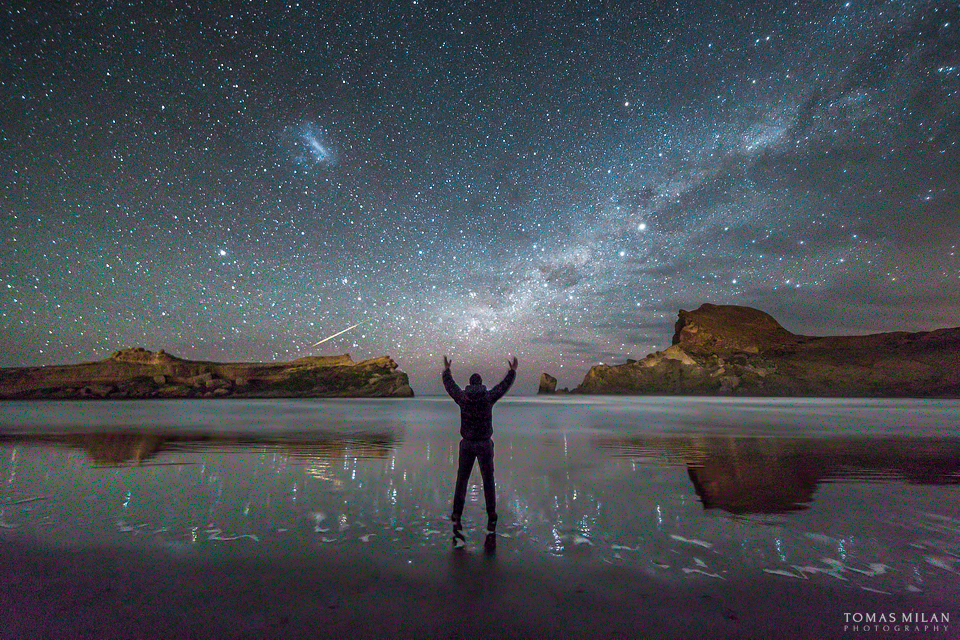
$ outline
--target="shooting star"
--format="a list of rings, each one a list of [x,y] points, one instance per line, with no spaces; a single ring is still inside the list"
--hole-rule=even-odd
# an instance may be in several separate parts
[[[348,331],[349,331],[365,323],[361,322],[354,325],[325,338],[314,344],[311,346],[313,347],[317,346]]]

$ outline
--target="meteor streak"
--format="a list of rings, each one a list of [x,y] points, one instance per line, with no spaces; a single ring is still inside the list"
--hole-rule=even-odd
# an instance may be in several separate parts
[[[361,322],[354,325],[325,338],[316,343],[312,345],[314,347],[355,328],[363,324],[365,322]]]

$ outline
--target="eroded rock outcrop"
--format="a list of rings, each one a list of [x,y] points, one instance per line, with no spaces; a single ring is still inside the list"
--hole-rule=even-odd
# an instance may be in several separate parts
[[[354,362],[349,355],[301,358],[288,363],[222,363],[184,360],[161,351],[153,352],[140,348],[120,350],[103,361],[72,365],[0,369],[0,399],[194,398],[213,397],[413,397],[406,372],[399,371],[396,363],[387,356]]]
[[[672,343],[681,347],[683,351],[693,356],[727,356],[739,353],[754,354],[790,348],[803,339],[786,330],[771,315],[759,310],[742,306],[705,304],[693,312],[680,310]]]
[[[704,304],[695,311],[680,311],[671,348],[639,360],[627,360],[626,364],[593,366],[574,393],[599,394],[659,394],[783,396],[930,397],[960,397],[960,328],[914,333],[897,332],[860,336],[814,337],[792,334],[765,312],[745,307]]]
[[[538,390],[538,395],[551,394],[555,394],[556,392],[557,379],[546,373],[542,373]]]

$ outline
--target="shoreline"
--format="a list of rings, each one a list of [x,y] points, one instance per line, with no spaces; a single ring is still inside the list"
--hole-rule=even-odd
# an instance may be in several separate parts
[[[107,547],[58,549],[31,542],[3,541],[4,561],[0,574],[0,591],[6,604],[0,617],[4,637],[216,638],[269,637],[405,638],[409,637],[646,638],[817,638],[846,636],[844,614],[855,612],[914,612],[957,615],[948,594],[881,594],[841,585],[829,586],[814,581],[754,580],[668,584],[626,569],[567,560],[555,562],[484,554],[473,539],[466,552],[422,553],[406,563],[333,549],[302,550],[295,553],[221,547],[209,553],[175,557],[162,550]],[[951,622],[945,632],[885,632],[882,637],[957,638]]]
[[[485,555],[479,478],[469,496],[466,551],[450,549],[449,499],[455,472],[457,406],[443,397],[431,400],[256,400],[243,402],[0,404],[5,436],[3,515],[0,521],[0,595],[4,600],[0,638],[408,638],[849,638],[873,635],[844,629],[844,613],[918,612],[955,614],[960,512],[955,501],[960,404],[953,401],[743,401],[732,399],[540,401],[516,398],[502,404],[495,429],[500,527],[496,555]],[[948,631],[877,633],[879,637],[956,638]]]

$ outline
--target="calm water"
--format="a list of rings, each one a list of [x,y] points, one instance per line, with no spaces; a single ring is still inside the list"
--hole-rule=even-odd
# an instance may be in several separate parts
[[[557,563],[612,563],[670,583],[760,577],[767,580],[812,580],[889,593],[951,594],[960,589],[960,401],[505,398],[495,409],[496,470],[500,517],[497,558],[506,562],[535,558]],[[0,541],[29,541],[59,547],[113,546],[163,548],[173,555],[254,553],[259,549],[295,553],[359,552],[401,563],[450,551],[449,512],[456,464],[458,413],[445,397],[395,400],[270,400],[0,403]],[[478,471],[474,471],[464,518],[469,550],[480,552],[485,519]]]

